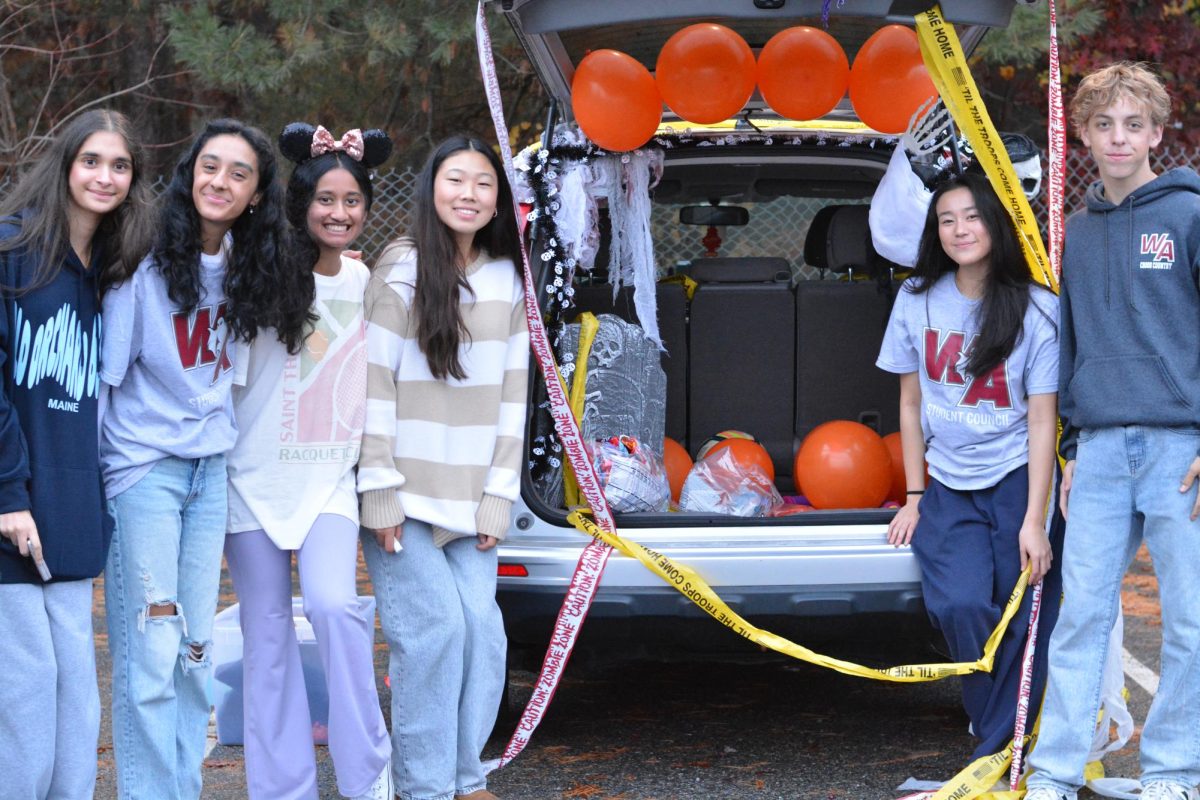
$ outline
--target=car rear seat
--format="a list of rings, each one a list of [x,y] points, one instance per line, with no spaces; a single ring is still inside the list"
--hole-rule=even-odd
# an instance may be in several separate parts
[[[799,282],[796,288],[796,393],[795,436],[799,442],[816,426],[829,420],[846,419],[865,423],[883,435],[899,429],[899,383],[897,377],[875,367],[891,307],[891,291],[877,281],[813,280]],[[867,205],[827,206],[815,216],[804,245],[804,259],[811,266],[841,274],[849,273],[874,275],[891,264],[876,254],[870,242]]]
[[[677,283],[657,284],[656,292],[659,332],[666,351],[660,359],[667,381],[666,416],[665,433],[687,447],[687,407],[686,403],[688,350],[687,323],[687,296],[684,287]],[[614,300],[612,286],[606,283],[575,286],[573,318],[580,313],[613,314],[629,322],[638,323],[633,297],[633,287],[621,287]]]
[[[687,274],[699,283],[691,303],[689,339],[688,414],[689,451],[693,453],[709,437],[722,430],[735,429],[753,434],[771,455],[778,478],[792,475],[795,355],[795,300],[790,281],[791,271],[786,258],[758,258],[707,258],[695,260]]]

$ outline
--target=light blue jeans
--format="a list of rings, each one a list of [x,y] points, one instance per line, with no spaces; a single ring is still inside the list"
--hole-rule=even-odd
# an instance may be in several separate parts
[[[221,455],[197,459],[164,458],[137,483],[108,501],[115,527],[105,575],[105,597],[113,676],[113,736],[118,775],[118,796],[124,800],[197,800],[201,791],[201,771],[210,709],[204,688],[211,672],[211,643],[227,514],[225,457]],[[173,607],[173,614],[151,615],[153,606]]]
[[[1200,521],[1188,520],[1198,487],[1185,494],[1178,489],[1200,446],[1200,431],[1128,426],[1083,431],[1080,435],[1073,484],[1069,500],[1063,564],[1064,601],[1049,645],[1049,678],[1038,741],[1028,760],[1034,772],[1028,786],[1050,786],[1071,796],[1084,782],[1083,773],[1099,709],[1102,673],[1108,641],[1118,609],[1123,576],[1143,537],[1148,545],[1159,584],[1162,619],[1161,681],[1141,735],[1142,781],[1168,780],[1192,787],[1200,778],[1200,593],[1195,589],[1200,560]]]
[[[480,756],[494,724],[505,679],[506,641],[501,613],[495,599],[498,557],[497,549],[478,551],[476,536],[453,540],[441,549],[434,547],[430,525],[410,518],[404,522],[401,554],[384,553],[369,530],[362,534],[363,549],[375,591],[382,630],[389,647],[389,671],[391,687],[393,770],[403,800],[451,800],[455,794],[467,794],[487,786]]]
[[[80,800],[93,797],[97,770],[96,751],[101,715],[92,627],[92,579],[44,584],[0,584],[0,664],[4,665],[0,687],[0,796],[8,800]]]

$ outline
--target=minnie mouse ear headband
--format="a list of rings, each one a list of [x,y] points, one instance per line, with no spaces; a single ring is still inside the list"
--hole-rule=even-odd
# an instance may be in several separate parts
[[[293,122],[284,127],[279,137],[279,147],[284,156],[298,164],[327,153],[342,152],[368,169],[374,168],[387,160],[392,151],[392,142],[384,131],[377,129],[366,130],[352,129],[344,133],[338,140],[323,126],[314,126],[301,122]]]

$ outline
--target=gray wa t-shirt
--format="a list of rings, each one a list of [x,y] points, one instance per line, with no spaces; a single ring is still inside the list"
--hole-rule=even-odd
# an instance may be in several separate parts
[[[906,281],[898,293],[876,365],[892,373],[919,373],[922,425],[930,475],[945,485],[958,490],[986,489],[1028,460],[1027,397],[1058,391],[1057,297],[1048,291],[1032,288],[1020,338],[1009,357],[988,374],[974,379],[965,370],[970,348],[978,332],[980,301],[967,298],[957,289],[954,273],[943,275],[926,294],[912,293],[913,279]]]
[[[183,313],[168,297],[166,280],[151,256],[143,260],[133,276],[108,292],[103,301],[104,334],[101,353],[101,379],[111,387],[108,408],[101,422],[101,457],[107,494],[110,499],[134,484],[164,457],[199,458],[228,452],[236,440],[231,394],[234,350],[224,319],[226,305],[223,287],[229,240],[218,255],[201,255],[201,298],[195,310]]]

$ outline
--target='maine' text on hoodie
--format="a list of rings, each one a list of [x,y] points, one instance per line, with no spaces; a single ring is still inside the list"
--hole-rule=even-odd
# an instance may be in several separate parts
[[[9,287],[10,291],[0,290],[0,513],[30,511],[39,532],[44,558],[55,580],[76,580],[96,577],[105,564],[112,524],[106,512],[97,445],[97,422],[99,387],[99,358],[102,324],[95,277],[103,261],[103,241],[93,243],[92,263],[87,269],[73,252],[67,252],[54,279],[27,291],[39,274],[41,255],[24,247],[0,251],[0,287]],[[42,582],[31,560],[25,557],[6,539],[0,536],[0,584]],[[17,236],[20,230],[21,217],[0,223],[0,240]]]

